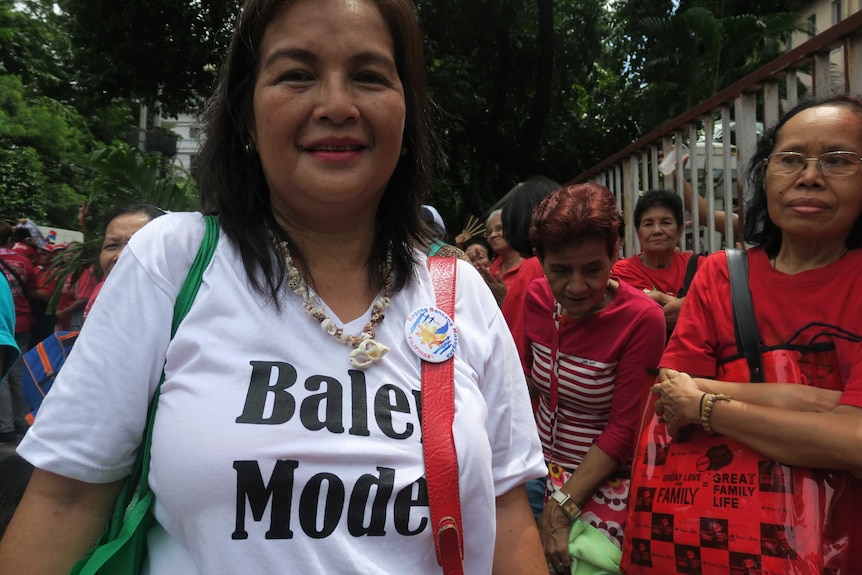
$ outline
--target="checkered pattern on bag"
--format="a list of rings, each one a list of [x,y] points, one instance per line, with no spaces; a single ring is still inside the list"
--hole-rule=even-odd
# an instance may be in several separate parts
[[[693,425],[683,429],[673,442],[667,434],[665,424],[654,418],[641,437],[634,466],[623,558],[623,572],[629,575],[759,575],[792,573],[802,575],[847,575],[842,569],[822,565],[822,545],[829,544],[840,550],[846,539],[831,543],[820,533],[829,509],[824,505],[818,510],[821,486],[841,479],[805,469],[791,468],[769,460],[737,442],[724,437],[708,434]],[[806,509],[796,522],[788,516]]]

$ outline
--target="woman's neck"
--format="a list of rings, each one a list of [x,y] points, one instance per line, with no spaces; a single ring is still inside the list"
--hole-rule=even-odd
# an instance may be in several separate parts
[[[789,275],[824,267],[842,258],[849,251],[845,244],[846,238],[812,240],[808,238],[794,240],[783,237],[781,247],[777,255],[770,260],[775,269]]]
[[[294,263],[304,276],[308,284],[342,321],[349,322],[363,314],[383,286],[371,286],[371,276],[368,264],[374,241],[374,226],[362,226],[341,230],[314,230],[291,221],[279,221],[280,226],[289,231],[293,247],[302,253],[302,264]]]
[[[517,251],[513,250],[510,250],[500,255],[502,261],[501,270],[504,274],[520,263],[523,259]]]
[[[669,267],[673,260],[674,251],[669,252],[661,252],[657,253],[653,252],[642,252],[640,255],[641,262],[647,267],[653,269],[661,269]]]

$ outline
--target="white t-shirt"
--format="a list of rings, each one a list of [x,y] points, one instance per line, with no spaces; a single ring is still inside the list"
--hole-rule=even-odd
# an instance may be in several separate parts
[[[285,288],[280,312],[250,288],[237,250],[223,235],[192,307],[173,340],[169,336],[174,300],[202,241],[204,227],[200,214],[186,213],[159,217],[134,236],[95,303],[75,347],[18,452],[38,468],[88,482],[111,482],[129,474],[144,427],[147,406],[165,364],[165,375],[154,428],[150,480],[156,498],[155,515],[163,529],[150,533],[150,572],[154,574],[284,573],[439,574],[429,523],[418,407],[421,362],[404,339],[404,322],[415,308],[434,306],[433,286],[421,255],[415,282],[394,296],[375,338],[392,349],[383,359],[363,372],[350,367],[347,347],[328,335],[302,310],[300,298]],[[458,455],[467,573],[490,573],[495,539],[495,497],[545,472],[526,386],[516,349],[499,310],[482,279],[468,263],[458,262],[455,320],[459,335],[455,364],[455,442]],[[359,333],[369,320],[370,311],[345,326],[345,333]]]

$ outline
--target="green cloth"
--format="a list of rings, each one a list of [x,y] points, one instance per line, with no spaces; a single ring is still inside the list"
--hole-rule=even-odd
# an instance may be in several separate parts
[[[580,519],[576,519],[572,526],[569,536],[569,553],[571,561],[571,575],[620,575],[621,550],[604,535],[592,526]]]

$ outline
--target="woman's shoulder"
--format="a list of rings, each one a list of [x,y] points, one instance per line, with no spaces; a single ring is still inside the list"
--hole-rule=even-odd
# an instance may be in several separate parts
[[[153,248],[160,245],[168,245],[175,250],[182,250],[187,247],[192,248],[196,252],[203,238],[205,230],[204,216],[198,212],[171,212],[149,222],[130,239],[129,245],[136,253],[148,247]]]
[[[612,270],[614,274],[618,274],[620,270],[625,271],[642,267],[642,265],[639,254],[638,254],[617,260],[612,266]]]
[[[164,215],[148,223],[131,237],[127,248],[150,275],[162,276],[170,281],[173,277],[184,278],[201,246],[206,228],[204,217],[200,212],[177,212]]]
[[[661,306],[650,297],[642,290],[632,286],[624,281],[619,281],[614,298],[614,302],[618,305],[624,305],[628,311],[642,311],[653,312],[657,309],[661,313]]]

